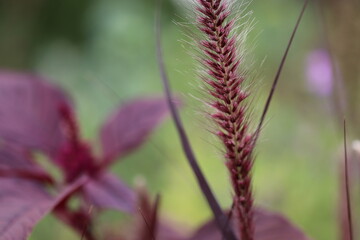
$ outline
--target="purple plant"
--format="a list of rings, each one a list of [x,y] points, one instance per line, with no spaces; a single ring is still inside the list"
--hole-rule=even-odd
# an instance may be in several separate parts
[[[0,238],[5,240],[16,239],[26,239],[34,226],[44,215],[52,211],[60,218],[88,239],[95,239],[91,231],[84,231],[91,223],[92,218],[88,212],[88,207],[93,206],[97,209],[109,208],[131,213],[135,211],[135,204],[136,200],[134,192],[115,176],[106,171],[106,168],[117,160],[139,147],[157,125],[159,125],[168,111],[166,103],[163,99],[158,97],[136,99],[126,103],[112,114],[103,125],[100,132],[100,140],[102,151],[99,157],[93,154],[91,146],[81,138],[80,131],[71,101],[61,89],[51,84],[42,78],[34,75],[9,72],[0,72],[0,79],[0,187]],[[53,164],[61,169],[62,179],[56,179],[47,169],[43,169],[36,160],[34,154],[38,151],[45,155]],[[72,196],[79,196],[81,200],[81,206],[74,210],[69,208],[68,203]]]
[[[236,33],[236,16],[233,15],[230,0],[195,0],[196,24],[201,33],[196,40],[200,50],[200,61],[203,71],[200,76],[206,86],[206,91],[209,96],[206,103],[210,108],[208,115],[215,124],[215,132],[223,146],[225,162],[228,169],[233,190],[233,203],[230,209],[222,210],[200,168],[174,103],[162,56],[159,19],[157,27],[157,52],[160,70],[167,99],[157,98],[142,98],[128,102],[114,112],[103,125],[100,132],[101,153],[95,155],[92,146],[82,138],[73,105],[68,96],[60,89],[39,76],[9,72],[0,72],[0,238],[5,240],[26,239],[37,222],[48,213],[52,212],[88,240],[98,239],[92,231],[94,217],[89,209],[95,208],[96,212],[105,208],[109,208],[133,214],[133,220],[120,231],[107,234],[102,238],[108,240],[288,240],[310,240],[306,235],[283,216],[254,205],[251,185],[254,150],[292,42],[307,5],[306,1],[294,29],[276,74],[274,81],[258,124],[254,125],[248,98],[252,93],[248,87],[246,70],[242,68],[243,58]],[[187,159],[194,172],[200,187],[213,213],[214,217],[187,237],[177,232],[174,226],[160,217],[160,195],[152,200],[145,188],[141,187],[134,191],[115,176],[107,172],[106,168],[120,158],[139,147],[167,113],[168,107],[171,112]],[[346,130],[344,122],[344,164],[342,176],[341,213],[342,240],[354,240],[350,198]],[[331,87],[326,56],[319,54],[311,57],[309,74],[316,89],[326,95]],[[44,169],[37,159],[38,152],[49,160],[55,168],[60,169],[61,176],[56,178],[50,169]],[[69,203],[74,198],[80,199],[80,204],[74,210]],[[327,82],[321,82],[320,78],[326,78]]]
[[[218,204],[198,165],[176,108],[170,100],[172,96],[168,78],[166,74],[161,48],[160,35],[160,28],[158,24],[158,57],[161,75],[173,118],[180,136],[185,153],[199,183],[200,187],[204,194],[214,215],[214,220],[206,224],[193,234],[192,240],[214,239],[248,239],[267,240],[294,239],[302,240],[310,239],[283,217],[252,206],[251,179],[252,153],[261,129],[292,42],[306,7],[308,1],[306,1],[296,24],[274,80],[273,85],[267,100],[256,131],[252,133],[248,130],[249,121],[247,117],[248,106],[245,101],[248,95],[243,85],[245,74],[239,74],[239,69],[241,59],[236,46],[236,37],[232,37],[231,31],[235,20],[226,20],[231,14],[228,1],[216,0],[196,0],[197,19],[199,28],[205,35],[205,40],[199,40],[200,47],[203,52],[202,62],[206,75],[200,76],[211,87],[207,89],[213,98],[209,104],[215,111],[210,114],[220,129],[217,134],[222,141],[225,148],[227,163],[235,192],[234,203],[227,215],[224,225],[224,214],[218,212]],[[233,209],[237,210],[238,216],[233,218]],[[239,231],[232,232],[234,225]]]
[[[234,31],[235,20],[228,17],[231,13],[228,2],[219,0],[208,1],[204,0],[199,0],[197,10],[197,19],[199,28],[204,34],[203,40],[199,40],[199,44],[204,54],[202,62],[207,75],[202,76],[203,80],[209,87],[207,91],[213,97],[208,104],[213,108],[210,114],[218,129],[216,134],[220,139],[225,149],[225,154],[226,164],[228,168],[234,192],[234,208],[239,219],[239,231],[242,240],[254,240],[253,212],[253,199],[251,187],[251,171],[253,163],[254,138],[255,134],[249,130],[249,106],[246,100],[249,95],[244,84],[247,75],[240,72],[241,56],[237,47],[237,35]]]

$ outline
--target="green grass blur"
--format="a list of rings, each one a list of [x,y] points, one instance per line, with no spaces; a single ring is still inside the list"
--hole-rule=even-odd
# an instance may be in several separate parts
[[[35,71],[49,77],[65,88],[74,99],[83,135],[96,145],[99,127],[108,114],[124,100],[146,95],[163,94],[155,59],[154,23],[155,1],[137,0],[47,1],[43,0],[15,1],[0,0],[0,67],[22,71],[27,70]],[[284,214],[312,237],[321,240],[335,240],[337,236],[337,214],[338,164],[341,136],[336,131],[337,127],[331,112],[330,103],[326,99],[311,94],[306,88],[304,63],[307,53],[320,44],[319,21],[314,8],[310,6],[302,23],[287,62],[257,150],[257,158],[254,170],[254,187],[256,203]],[[161,210],[163,215],[177,222],[186,229],[190,229],[204,221],[211,215],[186,162],[172,122],[168,120],[152,136],[149,142],[138,151],[117,162],[112,170],[132,186],[139,176],[145,179],[152,193],[161,193],[163,201]],[[231,189],[216,139],[207,132],[201,113],[201,104],[189,95],[201,96],[194,70],[196,63],[187,53],[189,47],[181,42],[185,29],[173,23],[172,20],[183,22],[187,18],[186,0],[164,1],[163,32],[165,58],[173,88],[184,100],[186,104],[182,111],[184,122],[202,167],[222,205],[227,208],[230,204]],[[249,7],[253,12],[256,24],[248,42],[249,47],[254,49],[251,54],[257,62],[253,70],[258,77],[254,81],[257,94],[254,99],[255,123],[261,109],[303,1],[295,0],[253,0]],[[52,216],[48,216],[37,226],[30,239],[35,240],[69,240],[81,238]],[[121,214],[106,211],[98,222],[97,229],[121,226]],[[259,67],[264,58],[264,64]]]

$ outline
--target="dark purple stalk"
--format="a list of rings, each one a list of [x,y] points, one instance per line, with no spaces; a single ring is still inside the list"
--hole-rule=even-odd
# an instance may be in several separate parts
[[[227,217],[225,216],[210,187],[204,175],[201,170],[196,158],[194,154],[187,136],[177,109],[172,99],[173,99],[170,84],[165,70],[165,66],[163,58],[161,40],[161,35],[160,14],[158,13],[156,22],[156,35],[157,55],[157,59],[163,85],[167,100],[168,105],[181,141],[182,146],[185,154],[187,158],[188,162],[192,169],[195,175],[201,190],[207,201],[213,213],[217,225],[221,231],[223,236],[227,240],[236,240],[235,234],[233,232],[230,228],[226,228]]]
[[[353,240],[353,235],[352,220],[351,207],[350,192],[349,188],[350,188],[349,180],[348,167],[347,145],[347,144],[346,123],[344,119],[344,154],[345,158],[344,163],[345,161],[344,172],[345,182],[346,202],[347,217],[348,223],[348,227],[347,231],[348,231],[349,240]]]

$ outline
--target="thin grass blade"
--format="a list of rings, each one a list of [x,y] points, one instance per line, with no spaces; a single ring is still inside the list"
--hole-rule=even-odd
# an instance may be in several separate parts
[[[264,123],[265,118],[269,109],[272,99],[278,84],[282,71],[288,55],[290,48],[291,47],[296,34],[306,9],[309,2],[309,0],[305,0],[304,4],[299,16],[295,25],[292,33],[281,61],[272,84],[272,86],[264,108],[257,128],[254,140],[254,144],[255,144],[259,136],[259,134],[261,130]]]
[[[350,190],[349,178],[348,169],[348,163],[347,146],[347,142],[346,125],[346,121],[344,120],[344,165],[344,173],[346,200],[346,206],[348,226],[347,232],[348,231],[349,240],[353,240],[353,231],[352,224],[353,226],[351,209]]]

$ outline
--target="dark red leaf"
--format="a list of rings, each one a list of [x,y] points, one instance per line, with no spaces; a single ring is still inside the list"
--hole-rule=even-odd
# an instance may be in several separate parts
[[[100,175],[95,178],[93,178],[84,186],[83,191],[86,199],[93,205],[100,208],[108,208],[126,212],[133,212],[135,203],[135,196],[133,191],[115,176],[111,174],[100,173]]]
[[[63,92],[58,88],[45,82],[42,78],[34,75],[0,71],[0,138],[29,147],[44,151],[51,154],[55,153],[63,140],[60,127],[60,120],[59,109],[60,105],[68,102]]]
[[[128,102],[114,112],[106,122],[101,131],[101,141],[104,154],[106,161],[113,161],[115,157],[122,156],[138,147],[142,144],[157,125],[159,125],[167,113],[168,109],[166,102],[163,98],[145,98],[141,99],[138,99]]]
[[[78,189],[84,183],[86,179],[82,178],[65,188],[54,198],[47,193],[41,185],[26,180],[14,178],[0,178],[0,239],[5,240],[25,240],[30,234],[34,226],[59,203],[65,198]]]
[[[34,179],[44,181],[51,182],[52,178],[40,167],[34,162],[29,153],[24,150],[24,149],[13,146],[4,143],[0,145],[0,177],[17,177]]]
[[[280,214],[272,213],[262,209],[257,208],[254,215],[255,227],[255,239],[258,240],[310,240],[307,236],[284,217]],[[202,226],[189,240],[222,240],[222,237],[214,221],[212,219],[211,221]],[[231,224],[234,226],[234,230],[237,225],[238,224],[234,224],[234,220],[231,220]],[[235,219],[234,215],[231,219]]]

